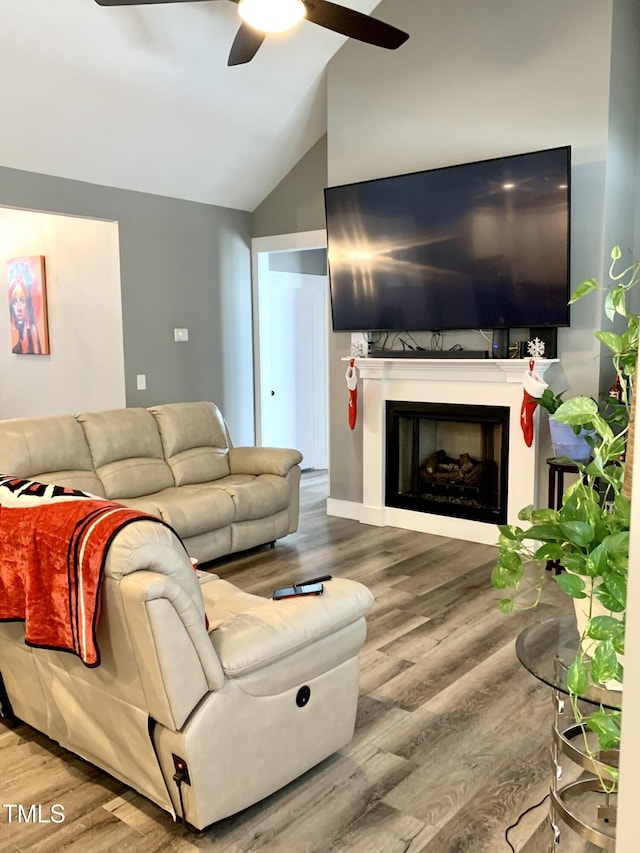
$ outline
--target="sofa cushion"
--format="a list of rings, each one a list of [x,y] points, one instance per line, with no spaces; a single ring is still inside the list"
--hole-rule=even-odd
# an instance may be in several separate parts
[[[158,509],[163,520],[168,524],[183,538],[193,537],[228,525],[234,520],[236,509],[232,496],[224,490],[209,484],[169,488],[153,495],[151,499]]]
[[[155,501],[155,495],[150,495],[137,498],[119,498],[116,502],[125,506],[160,517],[162,517],[157,501]]]
[[[174,485],[173,474],[164,459],[162,445],[155,419],[148,410],[141,408],[127,408],[122,409],[79,414],[75,416],[83,427],[96,472],[102,484],[107,497],[116,501],[120,498],[133,498],[149,495]]]
[[[52,416],[15,419],[0,422],[0,473],[36,480],[49,484],[57,484],[81,490],[105,498],[105,491],[94,470],[90,451],[82,428],[72,415]]]
[[[212,485],[224,490],[232,497],[235,507],[235,513],[234,522],[264,518],[288,507],[290,500],[290,489],[288,481],[284,477],[268,474],[258,476],[242,475],[231,475],[218,480]]]
[[[219,410],[213,403],[206,402],[167,404],[154,407],[149,410],[156,420],[166,459],[171,468],[176,486],[208,482],[229,475],[228,451],[230,443],[225,423]]]

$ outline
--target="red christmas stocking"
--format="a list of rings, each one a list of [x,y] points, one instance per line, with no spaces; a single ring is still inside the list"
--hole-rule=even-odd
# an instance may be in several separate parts
[[[535,398],[540,397],[545,389],[549,386],[534,371],[534,361],[530,359],[528,371],[525,373],[523,381],[523,399],[520,416],[520,420],[525,442],[528,447],[532,446],[534,431],[533,418],[535,410],[538,404]]]
[[[353,430],[355,427],[357,416],[357,372],[354,363],[354,359],[350,359],[349,365],[346,372],[346,381],[349,392],[348,415],[348,421],[350,429]]]

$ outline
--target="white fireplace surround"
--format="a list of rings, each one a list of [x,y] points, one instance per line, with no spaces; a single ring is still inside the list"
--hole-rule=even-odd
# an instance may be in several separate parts
[[[385,506],[385,419],[386,401],[425,402],[509,407],[509,439],[507,493],[507,523],[517,524],[517,512],[524,506],[536,502],[536,474],[538,467],[538,427],[534,423],[534,439],[531,447],[526,446],[520,423],[520,416],[523,397],[523,379],[528,366],[528,360],[478,359],[426,359],[356,358],[355,363],[360,378],[358,408],[363,430],[363,501],[354,513],[354,504],[330,499],[326,502],[329,515],[355,518],[366,524],[397,527],[480,543],[495,544],[497,540],[497,529],[495,524]],[[542,377],[554,360],[535,360],[535,372]]]

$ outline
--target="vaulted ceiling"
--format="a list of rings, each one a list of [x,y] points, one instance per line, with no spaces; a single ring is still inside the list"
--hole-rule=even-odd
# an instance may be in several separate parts
[[[252,211],[326,130],[325,65],[347,39],[306,21],[287,34],[268,36],[255,58],[246,65],[227,67],[227,56],[239,25],[236,3],[221,0],[142,6],[103,8],[91,0],[2,0],[0,7],[0,107],[3,131],[0,135],[0,166]],[[373,11],[377,0],[345,0],[344,5],[365,13]]]

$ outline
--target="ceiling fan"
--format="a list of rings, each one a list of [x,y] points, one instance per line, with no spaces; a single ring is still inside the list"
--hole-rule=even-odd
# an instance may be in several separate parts
[[[227,64],[231,66],[247,63],[254,57],[269,32],[282,32],[292,27],[304,18],[327,29],[363,42],[388,49],[397,49],[410,37],[407,33],[374,17],[325,0],[229,0],[238,4],[239,12],[242,22],[232,45]],[[107,7],[120,6],[150,5],[177,2],[194,2],[194,0],[95,0],[99,5]]]

